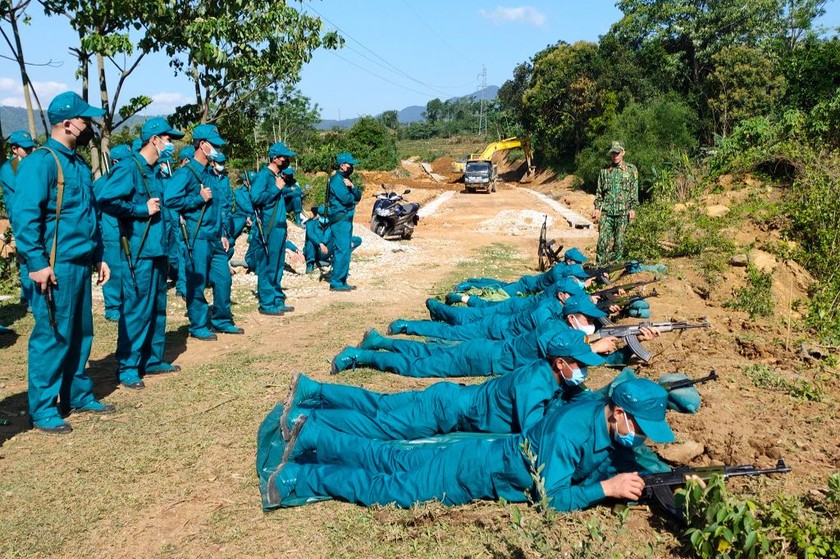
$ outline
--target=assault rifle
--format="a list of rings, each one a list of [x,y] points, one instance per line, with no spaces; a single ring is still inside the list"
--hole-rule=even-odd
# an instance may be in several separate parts
[[[651,293],[643,295],[627,295],[611,298],[613,299],[604,298],[600,299],[596,305],[600,309],[605,312],[609,312],[609,307],[616,305],[620,307],[625,308],[635,302],[643,300],[650,297],[658,297],[658,292],[654,289]],[[601,323],[605,325],[607,323]]]
[[[585,265],[583,267],[585,272],[591,277],[595,277],[597,281],[604,285],[608,285],[612,283],[611,274],[620,270],[625,270],[628,266],[625,264],[615,264],[606,266],[595,268],[597,267]]]
[[[135,267],[131,253],[130,242],[128,238],[124,233],[122,225],[119,226],[120,232],[120,244],[126,258],[126,262],[130,273],[135,292],[139,292],[136,276]]]
[[[649,361],[653,354],[642,346],[638,338],[641,333],[641,329],[645,327],[656,330],[661,333],[679,330],[698,328],[710,328],[711,324],[705,319],[701,323],[693,324],[686,322],[643,322],[631,325],[621,325],[609,324],[604,326],[594,333],[586,338],[586,342],[590,343],[599,339],[610,337],[622,338],[635,355],[645,362]]]
[[[269,258],[269,254],[262,221],[261,216],[261,212],[256,208],[254,208],[254,222],[256,226],[260,242],[261,242],[267,260]],[[252,186],[247,169],[243,174],[244,182],[250,194]]]
[[[57,323],[55,314],[54,287],[48,278],[46,287],[44,291],[44,295],[47,307],[48,317],[50,325],[54,330],[57,329]]]
[[[564,247],[562,245],[555,249],[552,248],[556,240],[547,241],[547,222],[548,216],[544,216],[544,222],[541,227],[538,248],[539,269],[542,273],[547,270],[552,266],[561,261],[561,253]]]
[[[718,380],[719,376],[713,368],[707,376],[695,379],[691,379],[689,378],[685,379],[659,383],[666,391],[670,391],[695,385],[704,383],[710,381]]]
[[[192,264],[193,262],[193,257],[192,248],[189,237],[186,221],[183,215],[179,211],[179,226],[186,249],[188,258]]]
[[[617,286],[614,286],[593,292],[590,295],[599,297],[603,300],[610,301],[614,300],[619,296],[619,292],[627,292],[656,282],[659,280],[653,279],[654,280],[633,282]]]
[[[699,468],[683,467],[676,468],[669,472],[640,475],[646,484],[640,501],[651,500],[656,501],[667,513],[681,522],[685,521],[682,510],[675,503],[673,489],[685,486],[688,477],[695,476],[703,480],[707,480],[717,475],[726,478],[740,476],[756,476],[790,472],[791,468],[780,458],[774,468],[760,469],[750,465],[698,467]]]

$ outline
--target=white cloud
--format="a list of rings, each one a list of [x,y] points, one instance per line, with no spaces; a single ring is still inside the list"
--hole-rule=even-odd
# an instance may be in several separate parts
[[[25,103],[23,97],[23,89],[20,80],[4,77],[0,77],[0,91],[12,94],[0,99],[0,105],[19,107],[25,107]],[[68,84],[61,82],[48,81],[44,82],[33,81],[32,85],[45,110],[50,101],[58,94],[71,89]]]
[[[522,23],[538,27],[542,27],[546,22],[546,18],[545,14],[535,8],[529,6],[513,7],[505,7],[499,6],[490,11],[482,9],[479,12],[481,16],[495,24],[511,23]]]
[[[177,92],[159,92],[150,96],[153,102],[141,114],[150,114],[154,115],[169,114],[173,112],[179,106],[190,103],[195,101],[193,97]]]

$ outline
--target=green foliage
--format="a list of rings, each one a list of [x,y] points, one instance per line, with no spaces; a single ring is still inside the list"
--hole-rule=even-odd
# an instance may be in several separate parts
[[[622,111],[590,145],[580,153],[576,159],[577,173],[589,188],[594,188],[600,170],[609,162],[607,152],[612,141],[622,140],[627,151],[626,160],[637,166],[640,178],[640,188],[644,191],[650,191],[658,177],[669,169],[681,170],[684,163],[684,153],[690,153],[696,150],[698,143],[694,133],[696,118],[691,109],[683,102],[672,96],[666,96],[647,103],[633,103]]]
[[[772,390],[783,392],[794,398],[810,401],[821,401],[825,398],[826,394],[821,385],[804,379],[788,380],[765,365],[757,364],[743,366],[743,371],[752,381],[755,386]]]
[[[379,121],[371,117],[362,117],[345,134],[343,140],[346,150],[351,152],[356,159],[360,161],[360,166],[367,170],[390,170],[395,168],[398,164],[395,139],[392,133]]]
[[[18,265],[13,251],[7,250],[12,239],[11,229],[7,227],[0,237],[0,293],[12,293],[18,288]]]
[[[708,480],[705,489],[698,482],[689,482],[685,488],[677,491],[677,500],[682,504],[688,527],[684,535],[688,540],[687,545],[696,556],[702,558],[741,558],[748,559],[765,557],[769,550],[771,542],[756,515],[758,507],[755,502],[749,500],[742,502],[728,496],[723,477],[717,475]]]
[[[836,521],[840,511],[840,473],[834,473],[829,477],[824,499],[809,497],[796,498],[781,494],[768,504],[761,504],[751,500],[742,500],[729,496],[722,477],[711,478],[705,489],[691,481],[686,488],[677,492],[677,500],[683,503],[688,525],[685,535],[687,548],[700,558],[796,557],[805,559],[832,558],[840,555],[840,526]]]
[[[725,303],[726,307],[744,311],[749,313],[751,319],[770,316],[773,312],[773,305],[771,289],[772,285],[772,274],[762,272],[753,266],[747,265],[747,281],[746,285],[735,290],[733,299]]]

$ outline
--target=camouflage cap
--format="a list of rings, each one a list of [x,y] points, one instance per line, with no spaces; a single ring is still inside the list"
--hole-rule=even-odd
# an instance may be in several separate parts
[[[608,154],[624,152],[626,150],[625,149],[621,142],[617,141],[613,141],[609,150]]]

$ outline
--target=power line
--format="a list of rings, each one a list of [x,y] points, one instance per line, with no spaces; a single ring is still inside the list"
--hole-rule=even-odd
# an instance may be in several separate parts
[[[456,56],[469,59],[473,62],[478,62],[472,58],[470,54],[457,51],[452,45],[447,42],[445,38],[438,34],[436,30],[423,19],[422,17],[407,0],[402,0],[402,3],[414,14],[417,19],[439,39],[441,43],[448,47]]]
[[[449,94],[432,85],[415,78],[394,65],[356,39],[312,6],[311,2],[305,2],[306,5],[322,19],[331,25],[344,36],[353,41],[380,61],[394,72],[420,85],[445,96]],[[395,85],[400,85],[388,80],[384,80]],[[381,64],[371,60],[374,63],[384,68]],[[370,72],[368,72],[382,79],[382,77]],[[425,95],[428,93],[420,93]]]
[[[427,93],[425,92],[418,91],[393,81],[378,74],[340,55],[336,52],[331,53],[337,57],[349,64],[379,79],[396,86],[414,93],[421,95],[427,95]]]

